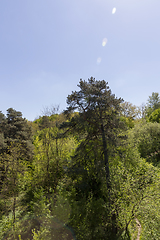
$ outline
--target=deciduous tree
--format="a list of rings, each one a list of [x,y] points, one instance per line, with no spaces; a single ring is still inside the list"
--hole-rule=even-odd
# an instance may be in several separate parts
[[[148,116],[155,110],[159,108],[160,108],[160,97],[158,92],[153,92],[151,96],[150,95],[147,101],[146,110],[146,115]]]

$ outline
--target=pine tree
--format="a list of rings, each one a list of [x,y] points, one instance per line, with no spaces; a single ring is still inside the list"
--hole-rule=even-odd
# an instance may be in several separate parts
[[[12,155],[12,152],[10,151],[12,144],[16,144],[21,146],[20,149],[20,154],[21,158],[29,164],[31,164],[33,154],[32,133],[31,127],[28,124],[26,119],[22,117],[22,113],[13,109],[14,108],[9,108],[7,111],[7,117],[6,115],[5,117],[3,113],[0,113],[0,190],[1,190],[3,183],[7,177],[8,172],[7,165],[7,161],[4,157],[4,155]]]
[[[79,85],[80,90],[72,92],[72,94],[68,96],[67,101],[68,106],[65,113],[69,120],[63,124],[62,127],[68,127],[66,132],[70,132],[75,135],[77,134],[80,140],[80,144],[73,159],[73,166],[70,170],[73,180],[77,177],[77,181],[82,182],[76,188],[77,193],[76,196],[83,197],[85,190],[84,183],[88,187],[87,192],[92,191],[92,196],[101,198],[102,196],[99,189],[105,174],[108,195],[107,199],[109,207],[109,212],[111,213],[111,206],[113,203],[111,199],[111,191],[112,185],[110,175],[109,158],[117,141],[117,134],[119,133],[119,129],[122,127],[122,123],[119,118],[120,104],[123,100],[120,98],[116,98],[114,94],[112,94],[107,83],[103,80],[99,82],[92,77],[87,81],[80,80]],[[116,234],[117,230],[115,213],[111,214],[111,224],[112,239]],[[100,172],[104,174],[100,178]],[[82,195],[78,195],[81,190]],[[73,114],[76,110],[78,113]]]
[[[67,101],[68,107],[65,113],[69,118],[69,114],[78,109],[79,114],[71,118],[70,123],[66,123],[66,126],[70,127],[72,130],[82,134],[84,132],[88,134],[87,138],[92,138],[96,137],[101,138],[104,159],[104,163],[106,174],[107,187],[110,188],[110,184],[108,154],[109,150],[107,145],[115,141],[115,135],[117,131],[121,124],[121,123],[118,117],[118,113],[120,109],[120,103],[124,100],[116,98],[111,92],[108,85],[105,81],[98,81],[91,77],[88,82],[81,80],[78,86],[81,90],[79,92],[75,91],[75,92],[68,96]]]
[[[10,107],[7,111],[7,115],[4,130],[4,134],[5,142],[6,142],[8,146],[13,142],[19,143],[21,144],[21,148],[23,155],[24,159],[31,161],[33,153],[32,136],[32,132],[31,128],[28,124],[26,119],[22,117],[22,113],[11,108]]]

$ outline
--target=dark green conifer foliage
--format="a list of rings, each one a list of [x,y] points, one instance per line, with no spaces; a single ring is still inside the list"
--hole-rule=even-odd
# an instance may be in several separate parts
[[[0,111],[0,153],[6,146],[4,139],[4,131],[5,123],[6,119],[4,114]]]
[[[22,113],[13,109],[14,108],[9,108],[7,111],[7,115],[5,123],[4,131],[4,135],[5,141],[6,142],[8,146],[13,142],[16,142],[21,144],[22,154],[23,152],[23,158],[30,161],[32,158],[33,153],[32,136],[32,132],[31,128],[28,124],[26,119],[22,117]]]
[[[0,110],[0,190],[1,190],[3,182],[5,177],[4,175],[5,167],[4,162],[1,155],[4,151],[6,149],[7,145],[5,141],[4,134],[5,128],[5,124],[6,118],[5,120],[5,116]]]
[[[105,198],[104,193],[104,181],[106,178],[106,184],[108,193],[107,200],[110,207],[113,203],[110,197],[112,185],[110,177],[109,157],[117,141],[117,134],[119,130],[124,124],[119,120],[120,104],[123,100],[120,98],[116,98],[114,94],[112,94],[107,83],[103,80],[99,82],[92,77],[87,81],[80,80],[79,85],[80,90],[72,92],[72,94],[68,96],[67,101],[68,107],[65,113],[69,121],[64,123],[61,127],[68,127],[66,131],[78,136],[80,140],[80,144],[73,159],[73,165],[70,171],[72,178],[75,183],[76,195],[76,201],[78,201],[77,197],[83,199],[85,195],[87,199],[91,193],[96,200]],[[116,220],[116,216],[111,213],[111,208],[109,211],[111,215],[111,229],[112,240],[117,231]],[[73,114],[74,111],[78,111],[78,114]],[[75,180],[77,174],[77,182]]]
[[[14,108],[10,108],[7,110],[7,114],[5,118],[4,114],[0,113],[0,169],[1,173],[0,178],[0,187],[2,187],[3,183],[3,182],[7,176],[8,172],[7,171],[7,160],[5,160],[4,156],[5,154],[12,155],[12,152],[10,151],[12,144],[16,144],[21,146],[20,149],[20,156],[21,160],[27,161],[30,165],[32,158],[33,154],[32,133],[31,127],[28,124],[26,119],[22,117],[22,113],[13,109]]]
[[[68,107],[65,113],[69,118],[69,114],[76,110],[79,110],[79,115],[74,116],[69,123],[66,123],[66,126],[70,127],[72,130],[82,134],[87,133],[88,134],[87,138],[100,137],[102,142],[102,146],[104,158],[104,162],[106,173],[107,186],[110,188],[109,170],[108,155],[108,148],[107,143],[112,144],[111,143],[115,142],[115,138],[117,130],[121,124],[118,117],[118,113],[120,110],[120,103],[124,100],[116,98],[114,94],[112,94],[107,83],[103,80],[99,82],[92,77],[87,81],[80,80],[78,87],[80,88],[80,92],[72,92],[72,94],[68,96],[67,101]]]

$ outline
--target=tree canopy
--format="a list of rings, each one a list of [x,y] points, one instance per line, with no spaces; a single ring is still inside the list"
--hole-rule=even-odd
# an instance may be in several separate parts
[[[155,110],[160,108],[160,98],[159,93],[155,92],[152,92],[152,93],[151,97],[150,95],[147,101],[146,109],[146,113],[148,117],[154,110]]]
[[[91,76],[87,81],[80,79],[77,90],[67,96],[67,108],[60,114],[57,107],[45,108],[41,116],[33,122],[24,119],[21,112],[9,107],[6,115],[0,112],[0,239],[43,240],[47,239],[84,240],[129,240],[134,239],[149,240],[160,239],[160,211],[159,207],[160,201],[160,141],[159,108],[160,99],[158,93],[152,93],[145,108],[140,108],[128,102],[124,102],[122,98],[117,98],[112,92],[105,80],[97,80]]]

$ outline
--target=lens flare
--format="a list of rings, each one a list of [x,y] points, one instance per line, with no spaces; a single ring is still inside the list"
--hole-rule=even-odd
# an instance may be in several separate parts
[[[108,38],[104,38],[102,41],[102,46],[104,47],[106,45],[108,40],[106,39]]]
[[[100,64],[102,59],[100,58],[102,57],[98,57],[97,60],[97,64],[99,65]]]
[[[35,239],[51,239],[49,240],[59,239],[76,240],[75,235],[72,229],[70,228],[62,222],[55,218],[50,216],[45,216],[41,215],[43,216],[33,217],[33,216],[27,219],[26,217],[26,219],[15,222],[15,226],[22,226],[20,227],[24,230],[22,231],[21,232],[19,227],[19,233],[20,238],[18,239],[33,239],[35,236],[36,238]],[[4,240],[11,239],[15,239],[14,237],[15,233],[13,229],[11,228],[6,234],[3,239]],[[40,229],[39,232],[36,230]],[[31,229],[31,225],[32,227],[32,232]],[[45,228],[45,232],[44,230]]]
[[[116,8],[113,8],[112,10],[112,14],[115,14],[116,10]]]

